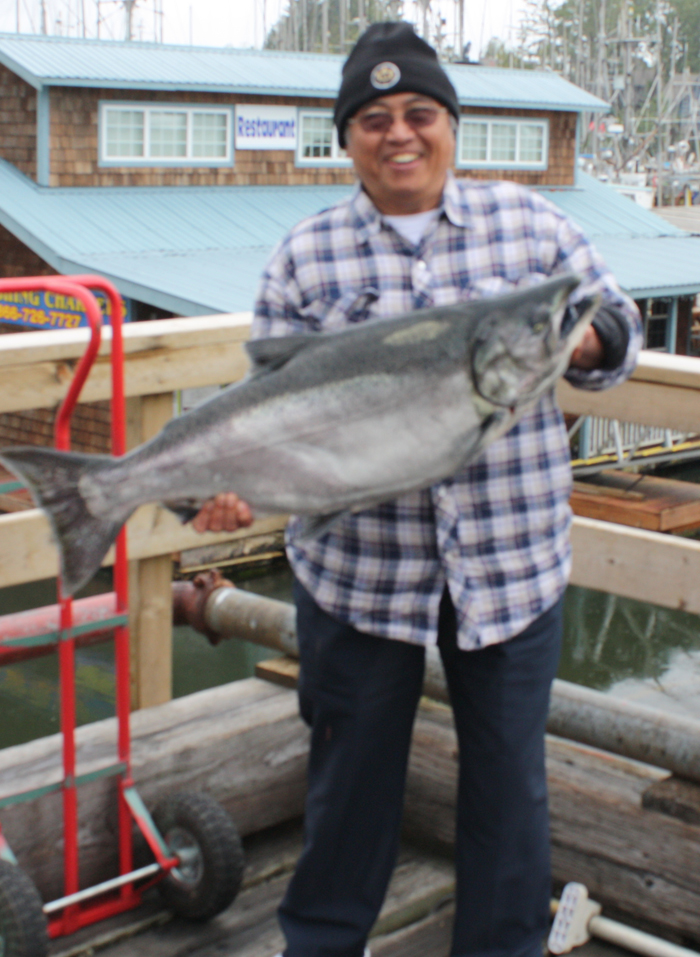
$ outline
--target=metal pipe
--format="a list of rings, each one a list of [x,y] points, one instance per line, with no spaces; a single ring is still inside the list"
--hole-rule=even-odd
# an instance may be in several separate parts
[[[602,916],[594,916],[589,923],[589,930],[594,937],[641,955],[645,957],[698,957],[697,952],[636,929]]]
[[[103,894],[142,879],[159,873],[162,869],[160,864],[154,863],[131,872],[55,900],[43,906],[43,913],[51,914],[70,906]]]
[[[626,925],[622,923],[599,915],[600,905],[595,905],[598,912],[593,914],[586,922],[585,930],[590,937],[598,938],[621,948],[646,957],[700,957],[697,952],[688,948],[675,944],[657,936]],[[554,916],[559,909],[560,901],[553,898],[550,902],[550,913]]]
[[[700,721],[681,717],[612,697],[566,681],[556,680],[553,685],[548,726],[549,733],[666,769],[680,776],[700,783]],[[176,620],[193,624],[199,619],[216,640],[240,638],[298,658],[295,608],[291,604],[259,596],[231,587],[222,587],[210,573],[207,589],[190,582],[178,582],[179,595],[174,596]],[[448,701],[448,692],[437,649],[431,648],[427,653],[424,692],[437,700]],[[191,606],[186,609],[187,595]]]

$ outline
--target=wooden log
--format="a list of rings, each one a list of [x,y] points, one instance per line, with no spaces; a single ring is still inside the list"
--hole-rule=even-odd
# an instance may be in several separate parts
[[[300,815],[303,810],[308,733],[298,714],[295,694],[254,678],[201,692],[135,713],[132,718],[134,779],[141,795],[150,808],[168,793],[180,790],[204,790],[228,808],[243,835]],[[45,899],[53,899],[62,893],[62,826],[60,793],[52,793],[22,804],[3,808],[3,798],[60,780],[60,737],[56,735],[0,751],[0,817],[5,835],[23,867],[36,882]],[[116,873],[116,808],[114,779],[100,779],[79,788],[81,875],[82,885],[91,885]],[[78,728],[78,774],[85,774],[114,761],[116,722],[112,719]]]
[[[700,808],[700,786],[687,781],[668,788],[669,774],[654,767],[551,736],[547,736],[547,768],[551,819],[553,876],[560,885],[574,880],[586,884],[592,897],[605,905],[608,914],[700,942],[700,927],[696,919],[700,909],[700,826],[688,812]],[[454,844],[458,762],[458,747],[450,708],[424,698],[415,721],[404,808],[404,831],[410,839],[443,852],[451,852]],[[292,659],[268,662],[260,673],[288,687],[295,675]],[[659,812],[681,803],[681,813],[675,816]]]
[[[643,806],[643,796],[667,775],[658,769],[550,737],[547,742],[554,876],[559,883],[579,879],[611,913],[700,943],[700,827]],[[180,699],[134,714],[134,777],[149,807],[173,789],[205,789],[229,808],[244,835],[302,813],[308,733],[298,716],[295,693],[254,678]],[[457,746],[449,708],[423,700],[416,722],[408,777],[404,820],[407,836],[449,852],[453,844],[457,764]],[[36,801],[0,810],[4,830],[20,861],[48,897],[58,896],[61,888],[61,833],[60,794],[50,794]],[[81,787],[82,882],[92,883],[115,872],[114,785],[104,780]],[[59,777],[59,740],[57,736],[0,752],[0,808],[5,795],[45,784]],[[78,729],[81,774],[110,760],[114,735],[113,720]]]
[[[700,943],[700,827],[642,806],[644,792],[669,776],[658,769],[549,736],[547,740],[547,765],[552,834],[553,875],[557,882],[579,881],[587,885],[591,897],[603,903],[607,913],[663,931],[667,936],[681,935]],[[404,823],[408,836],[449,850],[454,840],[454,814],[457,774],[457,746],[449,709],[435,703],[421,709],[416,722],[408,777]]]

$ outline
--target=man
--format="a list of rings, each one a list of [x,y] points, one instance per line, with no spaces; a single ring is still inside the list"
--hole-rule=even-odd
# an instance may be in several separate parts
[[[544,741],[549,692],[559,656],[562,598],[569,571],[570,471],[567,435],[553,396],[548,394],[506,435],[455,478],[346,518],[317,540],[297,538],[294,518],[288,528],[288,555],[296,576],[297,620],[301,659],[300,708],[312,731],[304,850],[278,915],[287,941],[286,957],[360,957],[383,900],[397,850],[408,748],[422,681],[425,646],[438,644],[445,666],[459,740],[460,764],[456,852],[457,892],[452,957],[539,957],[547,927],[550,884]],[[599,389],[619,382],[631,372],[640,342],[639,316],[577,227],[543,198],[512,183],[456,181],[451,172],[459,110],[456,93],[431,48],[404,23],[382,23],[369,27],[347,59],[334,113],[340,144],[348,150],[360,182],[351,198],[299,224],[277,248],[263,276],[253,329],[255,336],[334,330],[352,323],[504,291],[555,272],[574,271],[584,278],[574,298],[600,293],[603,303],[567,374],[574,385]],[[231,529],[251,522],[250,509],[232,493],[208,503],[194,522],[197,529]]]

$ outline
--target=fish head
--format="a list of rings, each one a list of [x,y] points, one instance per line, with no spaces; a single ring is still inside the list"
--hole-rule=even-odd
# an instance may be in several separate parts
[[[577,306],[578,316],[572,325],[564,331],[562,325],[569,297],[580,283],[580,278],[573,274],[566,274],[494,300],[494,310],[485,310],[474,336],[471,352],[472,375],[476,391],[492,405],[516,409],[533,402],[548,389],[567,368],[571,354],[580,342],[599,305],[599,298],[584,301],[583,307]]]

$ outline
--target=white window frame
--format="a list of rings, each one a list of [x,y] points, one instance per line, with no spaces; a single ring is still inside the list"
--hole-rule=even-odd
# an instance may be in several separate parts
[[[539,117],[535,118],[504,116],[488,116],[477,114],[461,114],[457,140],[457,157],[456,164],[458,168],[469,169],[483,168],[500,169],[544,170],[548,169],[549,131],[549,119]],[[462,155],[462,125],[467,122],[487,124],[487,158],[483,160],[464,159]],[[492,159],[492,132],[494,123],[516,125],[516,160],[512,161],[496,160]],[[521,130],[522,126],[540,126],[543,130],[542,162],[524,161],[519,160]]]
[[[99,138],[99,165],[104,167],[115,166],[159,167],[163,166],[192,167],[211,167],[232,166],[234,162],[233,137],[234,128],[233,119],[233,106],[225,107],[206,104],[132,101],[116,101],[108,100],[99,102],[98,120]],[[117,157],[107,155],[107,111],[144,112],[144,157],[129,156]],[[148,115],[155,112],[187,113],[187,129],[186,154],[182,157],[149,157],[150,139],[150,127]],[[206,158],[193,155],[193,122],[192,117],[194,113],[217,114],[226,116],[226,155],[221,157]]]
[[[343,154],[338,142],[337,131],[334,124],[332,130],[331,157],[303,157],[303,118],[311,116],[322,116],[333,120],[333,111],[326,109],[299,108],[297,112],[297,142],[295,164],[298,167],[350,167],[352,163],[351,159]]]

